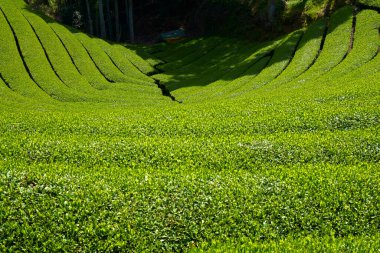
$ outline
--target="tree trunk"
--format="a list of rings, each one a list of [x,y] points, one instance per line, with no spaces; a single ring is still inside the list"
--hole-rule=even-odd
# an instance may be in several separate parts
[[[273,26],[275,22],[276,3],[276,0],[268,0],[268,20],[269,24],[273,29]]]
[[[98,0],[99,14],[99,20],[100,24],[99,22],[100,28],[100,37],[104,39],[105,37],[106,39],[106,30],[104,17],[103,4],[103,0]]]
[[[118,0],[115,0],[115,7],[114,5],[115,11],[115,38],[117,42],[119,42],[121,37],[120,23],[119,12],[119,4]]]
[[[91,16],[91,10],[89,2],[89,0],[86,0],[86,7],[87,9],[88,23],[89,32],[92,36],[94,33],[93,26],[93,22]]]
[[[134,37],[134,31],[133,14],[133,0],[127,0],[129,4],[128,5],[128,17],[129,33],[129,38],[131,43],[134,43],[135,38]]]
[[[108,38],[112,40],[113,39],[114,39],[113,33],[113,29],[111,15],[110,4],[110,0],[106,0],[106,13],[108,29]]]

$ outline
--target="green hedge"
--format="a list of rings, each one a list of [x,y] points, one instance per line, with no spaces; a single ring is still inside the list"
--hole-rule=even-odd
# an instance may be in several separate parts
[[[295,54],[289,65],[276,79],[272,81],[270,85],[278,86],[283,83],[289,82],[303,73],[312,65],[318,56],[326,24],[326,19],[321,19],[308,27],[298,46]]]
[[[81,44],[66,27],[60,25],[56,23],[50,23],[51,27],[60,39],[65,47],[69,53],[80,73],[97,89],[105,89],[110,85],[107,81],[97,68],[95,64],[91,59],[84,48]]]
[[[348,53],[351,10],[332,17],[333,28],[328,36],[315,66],[305,70],[315,54],[318,42],[305,43],[311,54],[301,51],[289,62],[301,34],[301,30],[272,43],[257,45],[245,41],[230,40],[200,59],[188,64],[160,75],[174,84],[175,78],[184,82],[175,84],[180,97],[189,96],[189,100],[180,105],[164,97],[156,86],[124,83],[107,83],[83,47],[67,29],[57,24],[49,23],[60,37],[81,74],[89,79],[93,68],[107,90],[101,90],[110,98],[114,96],[115,102],[75,102],[59,103],[52,100],[26,99],[7,87],[0,78],[0,233],[0,251],[71,252],[97,251],[114,252],[165,252],[304,251],[369,251],[378,249],[380,216],[380,146],[380,116],[379,105],[380,55],[369,57],[378,43],[374,38],[376,16],[370,11],[358,13],[355,47]],[[10,50],[2,52],[0,59],[10,61],[13,54],[17,66],[0,63],[0,74],[11,81],[11,70],[25,75],[22,62],[10,30],[0,14],[1,40],[0,48]],[[236,89],[262,76],[264,83],[291,70],[288,79],[301,72],[311,79],[302,83],[298,79],[278,85],[265,85],[240,95]],[[338,71],[335,79],[316,78],[330,75],[330,71]],[[303,54],[308,59],[292,67]],[[8,0],[0,2],[0,7],[14,3]],[[355,58],[361,52],[366,52],[364,58]],[[330,62],[326,70],[320,64]]]
[[[131,54],[129,50],[124,50],[124,48],[119,45],[112,45],[100,39],[94,39],[104,51],[110,58],[117,67],[121,70],[123,74],[133,78],[136,79],[143,80],[147,82],[154,83],[154,80],[145,74],[140,71],[137,67],[133,65],[129,59],[133,57],[134,53]]]
[[[132,49],[129,49],[127,44],[127,46],[117,45],[117,44],[113,46],[119,50],[120,51],[124,53],[122,54],[128,55],[128,60],[137,68],[143,73],[147,75],[151,75],[157,72],[155,68],[145,60],[142,58],[133,50],[133,47],[131,47]]]
[[[131,83],[136,84],[149,85],[149,82],[130,77],[123,74],[114,64],[109,57],[100,47],[96,42],[85,34],[81,33],[76,33],[75,36],[82,44],[87,51],[91,58],[99,69],[108,80],[115,82],[120,82]]]
[[[42,101],[48,101],[52,99],[41,89],[38,86],[30,77],[25,67],[20,54],[17,47],[16,42],[11,29],[8,24],[2,12],[0,12],[0,29],[2,32],[0,38],[0,49],[2,53],[0,55],[0,72],[2,76],[9,86],[16,92],[24,96],[35,99],[39,99]]]
[[[358,0],[358,3],[371,7],[373,7],[380,8],[380,1],[378,0]]]
[[[28,11],[24,11],[23,13],[32,27],[40,41],[54,70],[62,81],[69,87],[80,92],[82,97],[86,97],[95,101],[99,101],[104,100],[104,95],[106,94],[101,94],[100,92],[90,85],[88,81],[80,74],[71,60],[66,50],[61,42],[54,32],[46,22],[42,19],[36,15],[31,13]]]
[[[223,75],[220,79],[214,82],[209,84],[205,87],[200,88],[186,96],[187,99],[192,99],[203,100],[199,98],[203,98],[205,100],[214,99],[225,96],[227,94],[237,89],[260,73],[261,70],[269,63],[270,57],[266,55],[273,51],[277,44],[274,42],[252,46],[252,49],[256,52],[251,55],[242,61],[234,65],[232,70]],[[269,46],[266,44],[270,44]]]
[[[61,101],[81,101],[86,100],[77,92],[66,86],[58,77],[52,69],[43,49],[34,32],[27,21],[18,9],[14,7],[12,3],[6,1],[0,3],[0,6],[4,12],[12,27],[18,40],[20,47],[22,56],[24,59],[33,78],[44,91],[54,98]]]
[[[259,75],[248,82],[243,89],[251,90],[256,89],[262,86],[267,84],[281,74],[288,65],[292,58],[297,48],[299,42],[303,35],[303,31],[296,31],[287,37],[275,50],[273,56],[266,67]]]
[[[255,242],[251,242],[243,239],[234,241],[232,240],[228,240],[224,242],[213,241],[212,243],[205,243],[199,248],[193,248],[188,252],[208,252],[212,253],[217,252],[330,252],[334,253],[345,252],[376,252],[380,245],[380,239],[378,235],[373,236],[361,236],[359,237],[355,236],[343,237],[345,238],[331,236],[321,237],[308,236],[304,238],[285,238],[277,241],[261,242],[259,241]]]
[[[370,10],[363,10],[357,15],[356,20],[356,24],[355,31],[353,39],[354,39],[353,47],[346,57],[343,62],[342,62],[326,75],[322,77],[332,79],[337,77],[351,72],[358,68],[362,65],[369,61],[377,55],[380,45],[379,37],[380,19],[380,15],[376,11]]]
[[[296,79],[299,83],[303,83],[312,80],[321,76],[333,68],[341,62],[347,54],[349,50],[351,34],[352,30],[352,19],[353,11],[352,7],[343,7],[332,15],[329,21],[328,28],[328,32],[324,42],[323,49],[320,53],[316,61],[308,70],[308,71],[301,75]]]
[[[185,42],[179,43],[169,44],[165,43],[155,47],[156,52],[153,53],[155,57],[160,58],[158,59],[163,59],[164,61],[171,62],[175,61],[195,52],[198,47],[202,47],[206,46],[205,44],[215,45],[217,44],[213,42],[220,42],[217,37],[213,37],[215,38],[196,38]]]
[[[153,101],[162,99],[161,92],[157,87],[150,85],[149,86],[131,83],[109,83],[100,72],[81,43],[76,38],[66,27],[55,23],[50,23],[50,25],[65,46],[79,71],[95,88],[100,89],[104,93],[106,89],[110,94],[109,96],[125,98],[130,101],[135,101],[139,99],[139,97],[151,97]],[[126,93],[122,92],[120,91],[125,91]]]
[[[164,60],[168,62],[168,63],[161,65],[159,68],[165,71],[175,70],[179,68],[179,66],[183,67],[194,62],[198,59],[205,55],[210,53],[214,49],[216,49],[218,45],[222,45],[227,42],[223,38],[214,38],[195,40],[196,43],[186,43],[181,47],[175,50],[171,50],[170,54],[174,55],[175,59],[171,60],[171,58],[167,56],[168,57],[163,57]],[[166,52],[170,50],[165,51]]]

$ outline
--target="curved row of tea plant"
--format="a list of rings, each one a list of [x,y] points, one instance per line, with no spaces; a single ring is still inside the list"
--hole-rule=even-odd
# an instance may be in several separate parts
[[[40,42],[53,69],[61,81],[74,90],[78,90],[81,94],[82,97],[92,98],[96,101],[102,101],[102,96],[100,92],[91,86],[91,84],[80,74],[71,60],[65,49],[60,41],[53,31],[46,22],[37,16],[29,12],[24,12],[24,16],[25,16],[35,32]]]
[[[9,57],[4,59],[3,75],[10,88],[24,95],[28,92],[35,91],[29,97],[38,98],[34,93],[39,92],[41,97],[46,97],[45,92],[55,99],[63,101],[78,101],[97,102],[101,101],[146,104],[168,100],[162,96],[161,92],[151,78],[147,77],[134,67],[126,74],[138,76],[138,79],[132,78],[122,74],[104,52],[98,52],[100,48],[96,46],[94,50],[99,54],[104,69],[125,80],[132,80],[132,82],[124,83],[118,83],[108,82],[100,72],[82,45],[69,30],[62,26],[54,23],[46,17],[44,21],[36,14],[24,9],[25,5],[24,1],[6,2],[1,3],[2,14],[6,15],[1,22],[7,35],[3,38],[5,46],[9,46],[2,57]],[[120,49],[113,50],[116,55],[126,51]],[[10,61],[16,64],[14,69],[8,67]],[[143,76],[145,81],[139,81]],[[136,55],[133,59],[139,59]],[[20,78],[24,79],[21,83]],[[151,102],[148,100],[156,100]]]
[[[375,11],[371,10],[362,10],[356,17],[356,24],[353,44],[353,48],[349,52],[343,62],[342,62],[326,75],[321,78],[325,79],[327,78],[332,79],[338,77],[353,71],[372,59],[376,56],[379,50],[380,46],[379,36],[380,18],[380,14]]]
[[[36,83],[47,93],[54,98],[61,101],[83,101],[87,99],[81,96],[80,93],[68,87],[61,81],[52,68],[39,41],[35,35],[32,29],[27,21],[18,9],[13,6],[11,2],[1,2],[0,7],[9,23],[19,44],[20,52],[27,66],[31,76]]]
[[[18,46],[18,41],[16,41],[13,35],[12,31],[7,22],[2,12],[0,12],[0,27],[1,31],[0,42],[0,48],[2,53],[0,55],[0,73],[2,77],[9,87],[9,88],[18,93],[26,97],[37,99],[44,101],[49,101],[50,97],[39,87],[31,78],[24,65],[24,63],[19,53]]]

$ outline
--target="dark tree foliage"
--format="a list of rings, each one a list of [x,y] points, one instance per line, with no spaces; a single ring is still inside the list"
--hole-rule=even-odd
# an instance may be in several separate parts
[[[254,39],[265,39],[300,27],[305,21],[310,19],[307,15],[307,9],[311,6],[316,10],[323,9],[328,4],[336,5],[351,0],[294,0],[290,1],[284,0],[140,0],[136,1],[128,0],[26,0],[30,4],[59,20],[94,35],[116,41],[135,41],[154,42],[158,40],[160,33],[184,27],[188,35],[200,35],[211,34],[237,36]]]

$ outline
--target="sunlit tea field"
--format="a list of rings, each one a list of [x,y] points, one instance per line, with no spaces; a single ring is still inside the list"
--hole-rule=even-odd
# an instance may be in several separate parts
[[[377,252],[380,247],[380,73],[379,38],[380,14],[372,8],[347,6],[304,28],[270,42],[257,43],[229,38],[211,37],[189,40],[181,43],[144,46],[113,44],[87,35],[62,25],[28,8],[22,0],[0,0],[0,252],[162,252],[169,251],[214,252],[257,251],[306,252]]]

